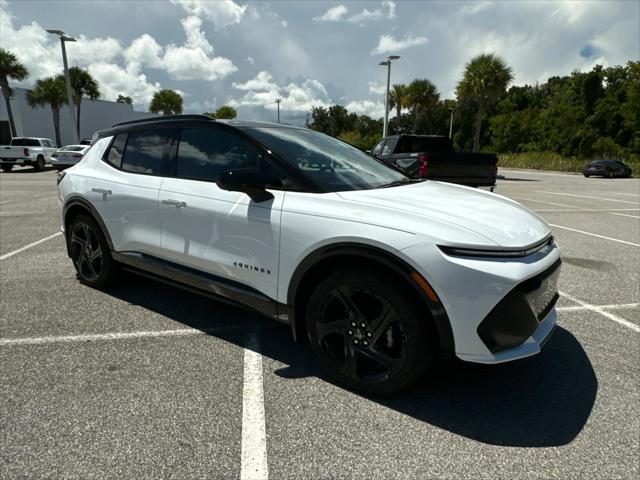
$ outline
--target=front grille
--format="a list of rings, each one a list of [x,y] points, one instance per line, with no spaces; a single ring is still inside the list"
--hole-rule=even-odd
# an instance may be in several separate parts
[[[521,283],[509,292],[491,311],[480,324],[477,330],[478,334],[489,350],[494,353],[519,346],[530,337],[537,328],[539,324],[553,309],[559,297],[557,291],[553,291],[549,300],[537,306],[536,311],[532,308],[532,299],[538,294],[547,294],[546,289],[549,285],[549,279],[553,278],[557,279],[561,263],[559,259],[551,266],[536,276]],[[545,288],[545,292],[539,292],[540,288]],[[555,284],[551,286],[555,288]]]

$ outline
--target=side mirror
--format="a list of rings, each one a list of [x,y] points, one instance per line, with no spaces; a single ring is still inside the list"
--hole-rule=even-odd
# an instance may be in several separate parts
[[[272,194],[266,190],[267,185],[272,184],[272,179],[258,170],[253,168],[241,168],[243,169],[229,170],[222,173],[216,183],[220,189],[231,191],[237,191],[245,193],[253,200],[257,202],[261,202],[269,200],[273,198]]]

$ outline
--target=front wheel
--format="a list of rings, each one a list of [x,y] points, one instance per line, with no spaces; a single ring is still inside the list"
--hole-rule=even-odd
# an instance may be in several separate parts
[[[34,167],[36,171],[42,171],[45,169],[45,165],[46,165],[44,157],[40,156],[38,156],[35,163]]]
[[[613,171],[609,171],[607,177],[610,178],[614,178],[615,175]]]
[[[4,164],[0,166],[0,167],[3,171],[7,173],[12,171],[13,167],[13,165],[4,165]]]
[[[67,232],[70,255],[77,273],[77,277],[82,283],[95,288],[103,288],[115,278],[117,271],[117,265],[113,260],[105,238],[96,222],[91,218],[85,215],[78,215],[72,221]]]
[[[589,178],[591,176],[588,174],[583,174],[585,178]]]
[[[368,270],[345,269],[337,271],[322,282],[311,295],[306,312],[306,325],[311,347],[327,371],[339,382],[366,394],[388,395],[407,387],[414,383],[424,374],[435,355],[436,347],[435,337],[429,327],[430,318],[424,305],[420,305],[415,298],[400,286],[383,275],[372,273],[362,274]]]

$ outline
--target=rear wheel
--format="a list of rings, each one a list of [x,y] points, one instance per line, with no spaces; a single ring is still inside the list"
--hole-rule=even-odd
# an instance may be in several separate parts
[[[10,173],[13,168],[13,165],[4,165],[4,164],[0,166],[0,167],[3,171],[8,173],[9,171]]]
[[[35,163],[34,167],[36,171],[43,171],[45,168],[45,161],[44,157],[40,156],[38,156]]]
[[[430,334],[429,321],[426,310],[412,295],[398,288],[398,283],[380,274],[364,274],[348,269],[343,269],[326,278],[314,291],[307,306],[306,315],[306,325],[311,347],[325,368],[335,379],[349,387],[367,394],[388,395],[411,385],[423,375],[434,357],[436,349],[435,335]]]
[[[583,174],[585,178],[589,178],[591,176],[588,174]]]
[[[96,222],[91,217],[84,215],[77,215],[72,221],[67,232],[70,255],[77,273],[78,279],[83,283],[95,288],[102,288],[115,279],[117,267],[111,256],[109,248],[105,238]]]
[[[615,175],[613,171],[609,171],[607,175],[608,178],[614,178]]]

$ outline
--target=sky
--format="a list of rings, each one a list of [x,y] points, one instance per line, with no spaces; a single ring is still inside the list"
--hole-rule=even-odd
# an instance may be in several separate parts
[[[69,64],[86,68],[98,81],[103,99],[114,100],[121,94],[132,97],[136,110],[146,111],[153,94],[161,88],[174,89],[183,95],[184,113],[203,113],[225,104],[234,106],[243,119],[275,120],[276,98],[281,98],[281,120],[302,125],[312,107],[340,103],[356,113],[382,117],[387,68],[377,65],[390,54],[402,56],[392,64],[391,83],[408,83],[415,78],[429,78],[437,87],[442,98],[455,98],[455,88],[467,62],[476,54],[497,53],[513,68],[515,85],[545,82],[547,77],[591,69],[597,63],[608,67],[640,58],[640,0],[566,1],[352,1],[244,1],[221,0],[112,1],[0,0],[0,46],[13,51],[32,73],[28,79],[16,85],[29,87],[39,78],[63,71],[59,41],[44,29],[60,29],[79,41],[67,44]]]

